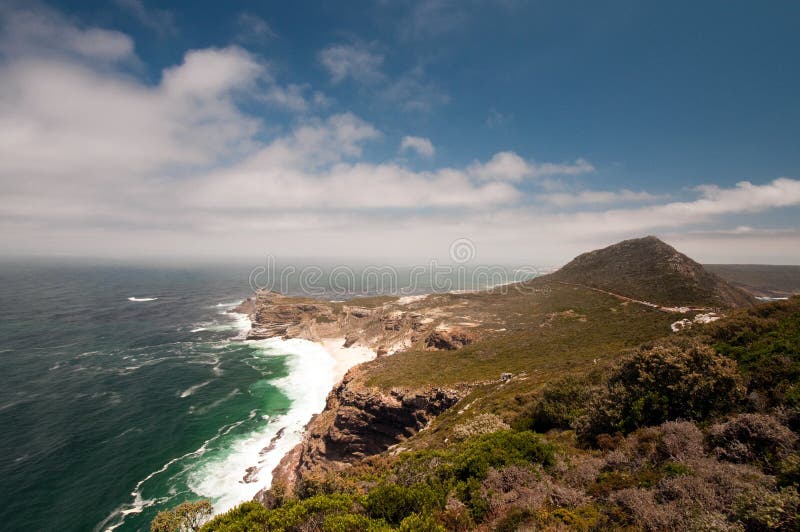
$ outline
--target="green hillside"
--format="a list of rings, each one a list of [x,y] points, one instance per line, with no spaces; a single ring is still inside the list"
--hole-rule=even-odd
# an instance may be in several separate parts
[[[731,307],[745,306],[754,303],[752,296],[709,272],[696,262],[655,237],[649,236],[643,238],[627,240],[602,249],[582,254],[549,277],[554,280],[578,284],[610,291],[622,295],[666,306]]]

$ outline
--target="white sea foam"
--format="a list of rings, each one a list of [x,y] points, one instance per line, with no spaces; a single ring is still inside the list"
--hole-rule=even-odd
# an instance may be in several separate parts
[[[245,314],[237,313],[228,313],[228,315],[232,317],[234,321],[231,327],[239,331],[239,335],[238,333],[234,340],[245,340],[250,330],[252,324],[249,315]]]
[[[270,485],[273,470],[287,453],[300,442],[305,427],[313,415],[323,411],[327,395],[346,370],[358,363],[374,358],[374,352],[364,348],[338,349],[332,351],[320,344],[298,339],[283,340],[273,339],[248,342],[259,347],[261,356],[288,356],[289,375],[274,382],[292,401],[291,409],[285,414],[274,418],[261,429],[233,443],[227,454],[207,463],[189,477],[189,486],[197,495],[211,499],[216,513],[226,511],[242,501],[251,499],[259,490]],[[251,474],[254,482],[241,482],[252,466],[256,468],[255,475]]]
[[[180,398],[184,398],[188,397],[192,395],[199,389],[211,383],[211,380],[208,380],[201,383],[192,386],[181,392],[179,395]]]
[[[129,296],[128,301],[137,302],[143,302],[154,301],[158,299],[157,297],[141,297],[143,298],[135,297],[130,297]]]
[[[220,438],[226,435],[244,422],[244,420],[240,420],[229,425],[220,428],[215,436],[207,440],[196,450],[170,460],[157,470],[152,472],[138,482],[131,493],[133,502],[117,507],[102,521],[93,530],[110,532],[124,524],[127,515],[140,513],[146,508],[155,504],[166,502],[166,498],[158,499],[145,499],[142,495],[143,485],[153,478],[165,472],[173,465],[185,460],[195,460],[201,458],[206,452],[211,444]]]
[[[127,515],[140,513],[147,507],[170,502],[166,499],[147,499],[142,496],[142,486],[154,477],[166,472],[176,463],[185,464],[178,475],[188,474],[187,485],[197,496],[213,501],[215,513],[223,512],[252,497],[261,489],[270,485],[273,471],[283,457],[300,442],[305,427],[312,417],[323,410],[327,395],[348,369],[357,364],[374,358],[376,353],[365,347],[343,348],[344,338],[329,340],[321,344],[299,339],[285,340],[274,338],[245,343],[258,347],[258,356],[273,357],[286,357],[289,371],[287,377],[271,382],[283,391],[292,402],[288,412],[279,416],[261,416],[265,421],[262,427],[233,441],[224,451],[206,454],[213,442],[226,435],[247,420],[243,419],[219,429],[217,435],[203,443],[199,449],[171,460],[138,482],[131,494],[133,501],[116,509],[95,529],[111,531],[123,524]],[[248,315],[224,312],[234,318],[235,327],[241,332],[235,340],[245,338],[251,324]],[[209,405],[196,409],[190,407],[190,414],[212,409],[241,391],[237,389]],[[205,383],[200,383],[181,393],[192,392]],[[253,410],[247,419],[253,419],[258,413]],[[245,475],[252,482],[243,482]],[[235,306],[220,304],[221,307]]]

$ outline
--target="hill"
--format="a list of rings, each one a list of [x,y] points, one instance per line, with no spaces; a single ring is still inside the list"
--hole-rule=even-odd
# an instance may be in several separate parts
[[[580,255],[556,272],[548,276],[551,280],[580,285],[607,291],[627,297],[667,306],[685,306],[727,308],[747,306],[753,304],[754,298],[745,291],[730,284],[718,276],[708,271],[700,264],[653,236],[628,240],[597,250]]]
[[[758,297],[766,297],[773,298],[786,297],[796,294],[800,294],[800,266],[784,265],[717,264],[708,264],[703,266],[709,271],[724,279],[728,282]]]

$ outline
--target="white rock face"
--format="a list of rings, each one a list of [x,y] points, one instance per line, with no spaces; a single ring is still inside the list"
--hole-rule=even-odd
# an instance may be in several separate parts
[[[710,313],[698,314],[692,319],[686,318],[675,322],[670,325],[673,332],[678,332],[695,324],[704,324],[714,322],[722,317],[715,313],[711,312]]]

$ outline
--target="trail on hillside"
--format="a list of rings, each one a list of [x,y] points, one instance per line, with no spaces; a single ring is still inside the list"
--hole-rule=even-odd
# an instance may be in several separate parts
[[[575,286],[591,290],[611,296],[621,300],[638,304],[657,309],[665,312],[678,313],[683,313],[695,311],[699,312],[715,310],[713,308],[707,307],[691,307],[687,306],[675,307],[669,307],[646,301],[636,299],[606,290],[577,283],[571,283],[563,281],[554,281],[561,284],[571,286]]]

